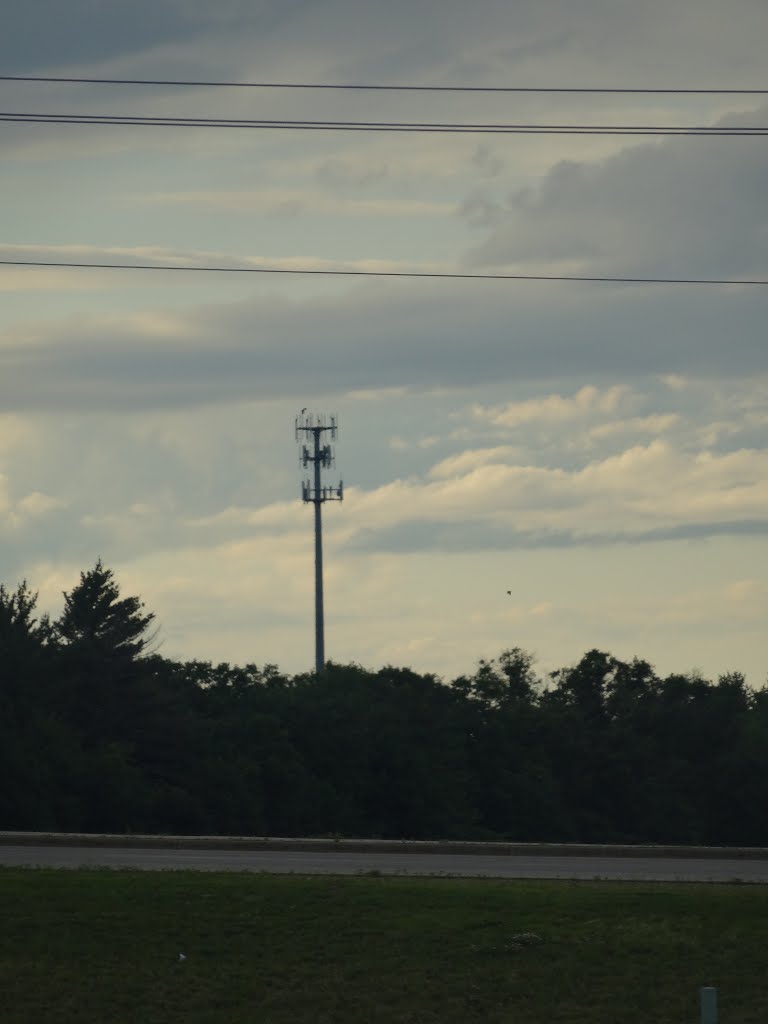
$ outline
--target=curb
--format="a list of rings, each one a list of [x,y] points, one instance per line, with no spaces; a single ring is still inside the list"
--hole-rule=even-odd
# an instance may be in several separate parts
[[[354,839],[227,836],[124,835],[85,833],[53,833],[0,831],[0,846],[42,846],[204,849],[303,852],[443,854],[501,856],[596,856],[613,857],[717,859],[768,859],[768,847],[723,847],[671,845],[543,843]]]

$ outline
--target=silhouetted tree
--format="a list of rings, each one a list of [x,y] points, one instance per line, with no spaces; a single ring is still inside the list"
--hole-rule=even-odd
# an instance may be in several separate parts
[[[69,593],[64,595],[65,601],[64,609],[55,624],[56,634],[65,647],[99,658],[135,660],[148,652],[155,635],[148,632],[155,617],[153,613],[143,613],[144,605],[138,597],[121,598],[113,570],[107,569],[99,559],[94,568],[81,574],[79,584]]]
[[[695,673],[660,676],[642,658],[624,662],[605,652],[590,649],[576,664],[552,672],[547,684],[535,673],[533,656],[514,646],[448,684],[431,675],[389,665],[375,672],[356,665],[329,664],[323,674],[284,675],[274,666],[175,662],[153,652],[154,618],[138,597],[122,597],[114,573],[98,561],[66,596],[63,612],[53,624],[37,613],[37,595],[24,583],[0,590],[0,828],[446,838],[768,844],[768,690],[752,691],[738,672],[725,673],[714,683]]]

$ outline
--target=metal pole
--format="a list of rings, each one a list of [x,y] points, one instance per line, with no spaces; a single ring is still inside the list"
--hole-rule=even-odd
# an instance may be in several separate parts
[[[315,614],[316,654],[315,663],[318,676],[323,670],[325,665],[324,646],[323,570],[322,541],[322,527],[321,508],[322,504],[321,479],[320,427],[315,427],[313,431],[314,437],[314,515],[315,537]]]
[[[700,1000],[701,1024],[717,1024],[718,1017],[717,1008],[717,989],[714,987],[702,987],[700,990]]]

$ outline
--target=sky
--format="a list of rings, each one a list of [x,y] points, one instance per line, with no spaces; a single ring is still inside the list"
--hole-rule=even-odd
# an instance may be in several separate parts
[[[314,667],[313,509],[302,503],[294,418],[302,408],[339,417],[336,463],[324,479],[344,482],[345,499],[324,505],[326,656],[375,668],[394,663],[449,679],[516,645],[534,654],[541,674],[574,663],[590,648],[648,659],[660,673],[743,671],[753,687],[766,683],[765,621],[768,610],[768,287],[748,286],[278,275],[32,268],[0,265],[0,579],[9,587],[26,578],[50,614],[99,557],[158,616],[160,653],[173,658],[277,665],[291,674]],[[356,132],[0,123],[0,260],[552,276],[768,279],[768,174],[764,139]],[[765,0],[477,0],[472,4],[450,0],[218,0],[5,0],[0,73],[6,76],[336,84],[744,90],[765,88]],[[3,82],[3,110],[17,112],[274,119],[491,123],[768,125],[768,95],[406,92]]]

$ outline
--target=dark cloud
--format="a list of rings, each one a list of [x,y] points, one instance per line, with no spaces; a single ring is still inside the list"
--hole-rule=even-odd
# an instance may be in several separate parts
[[[511,68],[516,80],[537,84],[646,84],[688,85],[697,80],[706,85],[754,85],[755,70],[763,68],[766,19],[764,0],[731,0],[726,10],[719,0],[647,0],[642,4],[613,4],[600,0],[529,0],[512,4],[504,0],[483,0],[469,5],[459,0],[419,4],[398,0],[384,4],[355,0],[327,0],[322,5],[304,0],[134,0],[131,4],[104,0],[7,0],[3,7],[3,30],[0,40],[0,65],[11,73],[74,69],[118,60],[140,67],[155,51],[167,70],[171,61],[193,78],[196,70],[216,68],[219,74],[235,78],[265,68],[295,77],[303,67],[319,80],[427,81],[431,78],[474,84],[484,82],[509,83]]]
[[[479,227],[496,220],[489,236],[466,257],[468,266],[483,268],[515,263],[568,261],[588,273],[646,276],[764,277],[768,244],[768,183],[761,141],[753,138],[677,138],[631,146],[609,159],[592,162],[563,161],[555,165],[539,186],[518,191],[509,199],[489,197],[488,192],[468,197],[461,211]],[[760,125],[768,122],[768,105],[721,119],[725,125]]]
[[[486,550],[497,551],[556,549],[580,547],[605,547],[687,540],[705,540],[718,537],[765,537],[768,533],[768,519],[725,522],[686,523],[640,531],[606,531],[591,533],[574,530],[551,531],[519,530],[476,521],[453,523],[426,521],[406,521],[378,530],[361,530],[344,548],[350,552],[385,552],[398,554],[437,551],[453,554],[461,552]]]
[[[204,27],[193,13],[198,5],[194,3],[180,3],[176,0],[134,0],[130,3],[117,3],[100,0],[13,0],[3,5],[3,30],[0,34],[0,64],[6,74],[31,74],[109,60],[170,42],[181,42],[196,37]]]
[[[0,46],[1,65],[13,71],[74,66],[138,54],[164,46],[225,39],[240,45],[238,59],[245,67],[255,60],[289,60],[303,52],[314,65],[342,77],[387,81],[406,76],[420,80],[432,72],[461,78],[469,84],[489,78],[508,79],[510,67],[530,80],[550,85],[588,79],[590,84],[612,84],[635,71],[638,85],[662,79],[669,85],[691,84],[691,76],[711,80],[718,72],[728,80],[714,84],[736,85],[762,65],[766,14],[763,0],[731,0],[726,10],[718,0],[647,0],[642,4],[612,4],[602,0],[538,0],[511,4],[503,0],[483,0],[471,6],[459,0],[420,4],[398,0],[384,4],[354,0],[327,0],[322,5],[301,0],[135,0],[130,4],[104,0],[7,0],[3,8],[3,30]],[[205,45],[191,48],[185,59],[205,66],[211,57]]]
[[[239,400],[331,395],[364,388],[465,389],[493,383],[575,378],[583,381],[663,373],[733,377],[764,373],[768,367],[764,331],[764,295],[760,289],[650,288],[603,285],[542,285],[414,282],[400,285],[378,282],[335,297],[294,302],[260,299],[162,315],[156,332],[149,317],[139,325],[131,320],[84,318],[6,333],[0,340],[0,400],[5,410],[139,409],[224,404]]]

